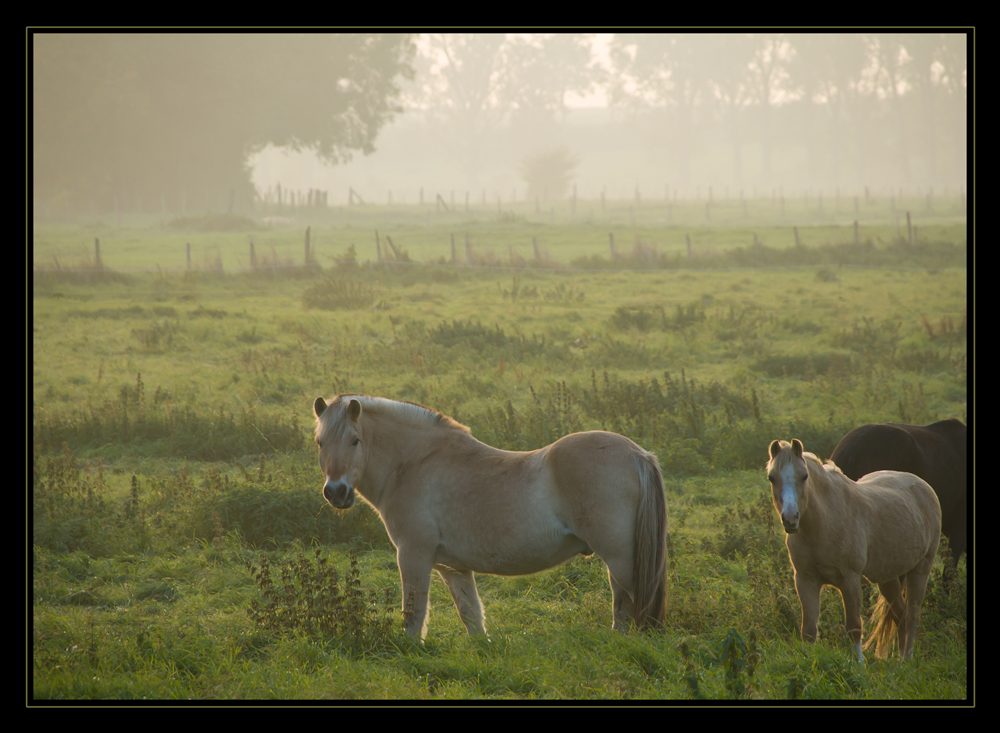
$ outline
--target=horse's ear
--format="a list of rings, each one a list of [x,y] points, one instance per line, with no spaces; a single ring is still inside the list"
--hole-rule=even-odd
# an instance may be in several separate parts
[[[355,399],[351,399],[348,406],[348,413],[351,419],[351,420],[355,421],[359,418],[362,411],[362,406],[360,402]]]
[[[792,449],[797,458],[801,458],[803,451],[803,446],[801,442],[797,439],[792,439],[791,443]]]
[[[314,413],[317,418],[321,416],[327,407],[327,403],[323,397],[318,397],[314,403]]]
[[[772,461],[777,455],[780,450],[780,444],[779,440],[774,440],[770,445],[769,450],[769,454]]]

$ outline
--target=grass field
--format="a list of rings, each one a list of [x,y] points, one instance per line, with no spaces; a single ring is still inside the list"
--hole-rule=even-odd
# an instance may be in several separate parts
[[[851,427],[876,420],[920,423],[951,417],[967,420],[968,296],[965,221],[959,201],[941,200],[915,218],[919,231],[911,243],[902,202],[852,203],[787,201],[784,214],[769,198],[742,209],[740,201],[684,204],[577,203],[535,213],[533,204],[455,212],[399,206],[300,212],[298,224],[276,229],[224,217],[36,225],[32,301],[32,660],[29,697],[38,700],[292,699],[515,700],[807,699],[968,701],[967,565],[946,588],[939,561],[931,580],[913,658],[851,662],[838,592],[825,590],[818,644],[798,641],[798,601],[763,469],[770,440],[796,437],[823,459]],[[469,639],[442,582],[433,581],[428,641],[414,645],[402,633],[396,555],[376,514],[364,504],[339,513],[324,504],[312,435],[312,400],[351,391],[419,402],[456,417],[482,441],[506,449],[531,450],[575,430],[600,428],[623,433],[660,456],[670,518],[670,583],[664,633],[618,635],[611,630],[611,595],[603,562],[583,557],[536,576],[478,579],[490,638]],[[375,230],[386,260],[388,235],[405,262],[377,262]],[[305,226],[310,226],[311,265],[303,266]],[[94,238],[99,239],[103,269],[95,267]],[[187,243],[191,243],[192,270],[184,271]]]

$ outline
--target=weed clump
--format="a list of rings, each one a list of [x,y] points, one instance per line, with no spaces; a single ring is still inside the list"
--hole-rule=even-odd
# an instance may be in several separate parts
[[[151,544],[145,509],[140,505],[137,479],[133,476],[131,492],[123,502],[111,499],[102,459],[94,467],[88,462],[81,463],[64,442],[61,454],[47,457],[43,465],[36,445],[33,457],[32,483],[33,495],[33,545],[59,553],[82,551],[94,556],[106,556],[122,551],[137,552],[145,549]]]
[[[260,597],[250,600],[249,616],[258,631],[282,634],[297,632],[335,642],[355,654],[376,651],[384,651],[392,647],[402,621],[393,607],[390,590],[386,587],[381,601],[373,588],[365,592],[361,585],[356,551],[350,551],[350,568],[342,579],[335,567],[330,567],[318,548],[311,559],[301,553],[272,569],[266,555],[262,555],[258,564],[248,559],[245,564],[260,592]]]
[[[379,294],[372,285],[363,283],[351,278],[343,277],[334,278],[326,275],[322,280],[309,286],[302,295],[302,301],[305,308],[317,308],[325,310],[335,310],[339,309],[354,310],[368,308],[374,304]]]

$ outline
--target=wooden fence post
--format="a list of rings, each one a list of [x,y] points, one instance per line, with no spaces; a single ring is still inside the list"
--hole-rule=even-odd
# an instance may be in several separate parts
[[[611,259],[613,262],[616,258],[616,256],[613,232],[609,232]]]
[[[799,248],[802,246],[801,243],[799,233],[797,226],[794,226],[793,229],[796,247]]]
[[[304,255],[304,264],[308,266],[310,259],[310,231],[311,227],[307,227],[305,234]]]
[[[394,257],[396,261],[402,261],[400,253],[398,249],[393,242],[390,236],[387,235],[386,239],[393,253]]]
[[[471,266],[471,249],[468,235],[466,232],[465,237],[465,244],[466,262],[466,266]]]
[[[533,247],[536,263],[540,263],[540,257],[536,237],[532,236]]]
[[[907,211],[906,214],[908,234],[908,242],[911,246],[913,243],[913,230],[911,222],[911,216],[910,211]]]
[[[456,257],[454,236],[452,232],[450,236],[451,253],[451,257],[450,261],[452,265],[456,264]]]
[[[377,256],[378,262],[382,262],[382,255],[379,236],[377,230],[375,230],[376,243],[377,249]]]
[[[99,239],[95,237],[95,263],[96,269],[103,269],[103,265],[101,260]]]
[[[254,243],[251,237],[249,244],[250,250],[250,261],[252,270],[256,270],[256,263]]]
[[[191,265],[191,246],[189,242],[186,245],[186,269],[190,269]]]
[[[859,227],[858,220],[854,220],[854,244],[859,246],[860,242],[859,231]]]

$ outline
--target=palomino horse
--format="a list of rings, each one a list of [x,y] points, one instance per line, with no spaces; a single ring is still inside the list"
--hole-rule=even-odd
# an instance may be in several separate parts
[[[915,426],[889,423],[864,425],[850,431],[838,444],[834,450],[831,459],[845,475],[856,481],[866,474],[880,470],[904,471],[915,474],[929,483],[937,495],[941,506],[942,520],[942,534],[948,538],[951,552],[951,567],[956,566],[962,553],[967,551],[971,559],[971,548],[967,548],[967,426],[957,419],[948,419],[925,426]]]
[[[876,643],[876,656],[884,659],[898,631],[903,658],[912,653],[920,609],[941,533],[941,510],[935,493],[925,481],[910,473],[881,471],[865,476],[859,483],[847,478],[833,463],[821,464],[814,454],[804,452],[802,442],[793,439],[791,443],[775,440],[770,444],[767,468],[773,502],[787,534],[786,542],[802,614],[801,636],[804,642],[816,640],[821,586],[830,584],[840,590],[845,612],[847,631],[862,662],[862,580],[877,583],[881,594],[873,615],[874,627],[864,648]]]
[[[397,551],[407,634],[426,637],[430,572],[436,570],[448,586],[461,619],[470,634],[485,634],[483,610],[473,574],[524,575],[554,567],[579,554],[597,554],[607,565],[613,596],[613,627],[622,631],[634,622],[640,629],[662,626],[665,611],[667,511],[661,474],[656,457],[621,435],[597,431],[572,434],[533,452],[513,452],[496,449],[476,440],[465,426],[438,412],[416,404],[347,393],[327,402],[321,397],[314,402],[320,466],[325,475],[323,495],[334,508],[352,507],[356,490],[378,512]]]

